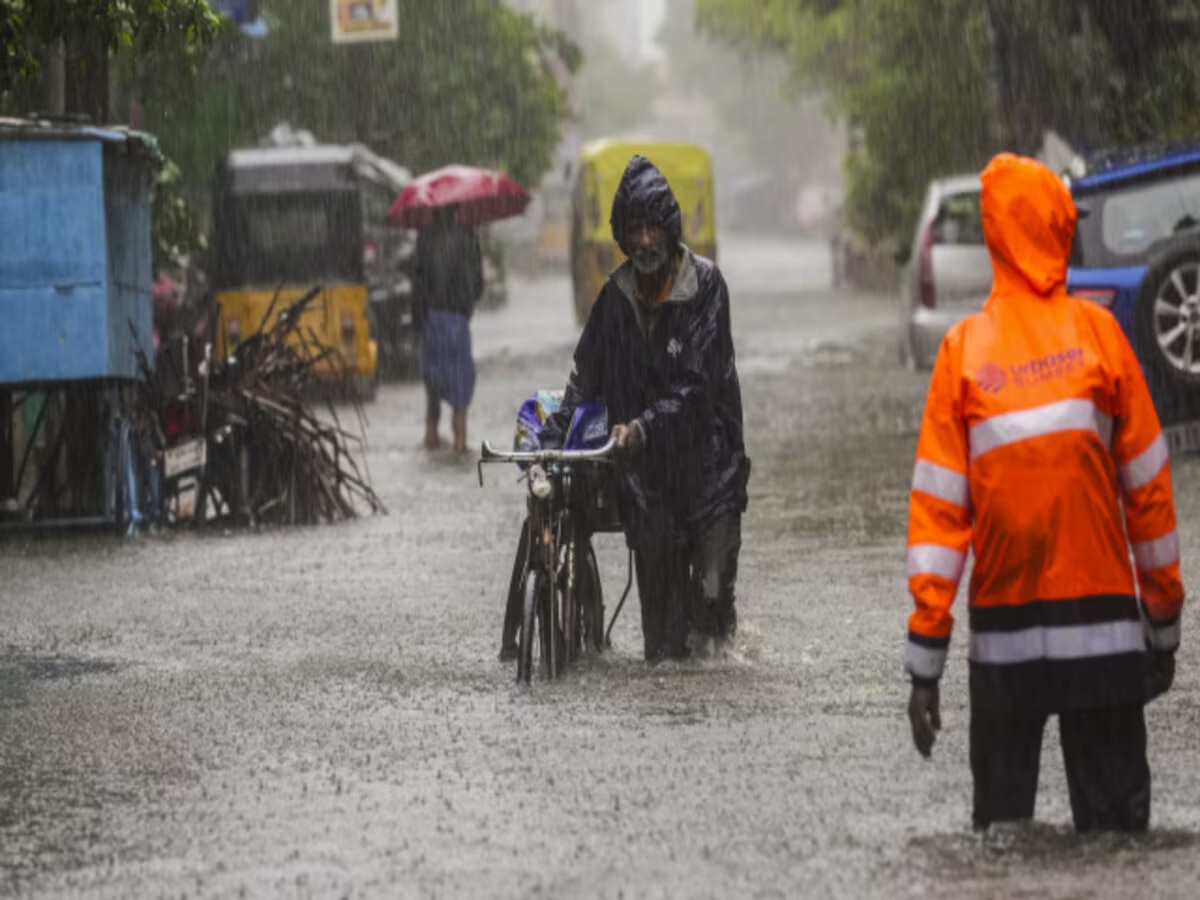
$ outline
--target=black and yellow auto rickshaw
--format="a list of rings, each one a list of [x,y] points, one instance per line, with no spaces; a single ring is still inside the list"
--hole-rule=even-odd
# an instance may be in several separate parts
[[[639,154],[651,160],[667,178],[680,204],[683,220],[683,241],[696,253],[714,259],[717,252],[714,192],[711,161],[708,152],[701,146],[683,143],[606,139],[586,144],[580,151],[573,189],[571,244],[571,265],[576,315],[582,325],[609,275],[625,258],[613,239],[609,222],[612,203],[626,166],[633,155]]]
[[[320,357],[313,371],[327,388],[352,389],[360,396],[372,397],[376,383],[378,350],[368,320],[368,266],[379,251],[374,244],[387,208],[401,187],[382,160],[361,147],[315,145],[245,149],[232,152],[216,176],[213,195],[213,286],[219,310],[215,340],[216,352],[224,356],[235,352],[237,344],[317,284],[323,287],[319,298],[305,309],[304,351]]]

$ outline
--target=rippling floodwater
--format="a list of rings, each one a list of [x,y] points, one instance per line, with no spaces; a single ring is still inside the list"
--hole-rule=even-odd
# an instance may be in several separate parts
[[[930,764],[910,749],[900,662],[907,601],[903,549],[908,485],[925,380],[896,368],[890,300],[808,290],[822,248],[730,247],[724,258],[734,292],[734,318],[754,474],[739,583],[741,631],[729,654],[650,669],[641,660],[636,594],[615,626],[613,651],[526,695],[496,658],[505,592],[523,506],[515,474],[492,467],[481,490],[473,462],[419,451],[424,397],[416,385],[386,386],[370,411],[370,470],[391,514],[332,528],[210,536],[175,534],[123,541],[74,537],[0,543],[0,894],[16,896],[827,896],[1064,897],[1193,896],[1200,871],[1200,780],[1196,773],[1198,663],[1188,610],[1176,690],[1149,709],[1156,828],[1145,838],[1078,838],[1072,833],[1055,728],[1048,728],[1037,824],[981,838],[970,831],[965,659],[957,641],[943,693],[945,727]],[[510,308],[475,319],[480,375],[470,439],[508,440],[519,401],[536,388],[562,385],[574,336],[567,281],[513,282]],[[1186,581],[1200,584],[1200,466],[1189,460],[1175,467]],[[619,537],[597,539],[610,613],[625,584],[626,556]]]

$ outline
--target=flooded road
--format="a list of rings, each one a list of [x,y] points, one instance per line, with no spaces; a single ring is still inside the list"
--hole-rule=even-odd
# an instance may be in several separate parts
[[[1197,613],[1187,609],[1176,689],[1149,709],[1155,828],[1146,838],[1074,838],[1055,728],[1048,728],[1037,826],[981,838],[970,832],[965,640],[956,639],[943,690],[944,731],[929,764],[910,747],[901,661],[906,613],[904,530],[912,459],[926,379],[897,367],[892,300],[831,291],[825,248],[724,244],[753,470],[739,586],[740,634],[727,657],[648,668],[641,660],[636,596],[616,623],[613,652],[525,695],[514,689],[512,665],[496,662],[504,597],[524,501],[514,473],[493,466],[480,489],[473,461],[421,452],[423,398],[419,385],[385,385],[369,410],[369,470],[390,514],[331,528],[197,537],[188,533],[121,541],[93,537],[0,543],[0,896],[241,896],[966,897],[1193,896],[1200,873],[1200,805]],[[480,364],[470,441],[509,442],[518,405],[532,390],[563,385],[575,334],[567,279],[512,280],[509,307],[477,316],[473,327]],[[1186,583],[1200,586],[1200,465],[1191,459],[1175,466]],[[619,537],[597,539],[609,612],[626,582],[626,555]]]

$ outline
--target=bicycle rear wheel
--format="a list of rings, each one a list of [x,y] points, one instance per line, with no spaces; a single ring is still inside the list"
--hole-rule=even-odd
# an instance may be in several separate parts
[[[537,623],[542,660],[542,667],[550,680],[558,678],[567,667],[567,647],[564,638],[564,618],[565,594],[555,584],[553,579],[547,574],[542,574],[546,588],[539,595]]]
[[[597,652],[601,652],[605,645],[605,618],[602,587],[595,553],[590,541],[586,545],[586,551],[578,556],[579,562],[576,578],[577,604],[581,612],[584,644],[590,646]]]
[[[522,581],[522,602],[517,661],[517,682],[528,686],[531,680],[535,657],[536,629],[539,602],[538,598],[543,591],[544,574],[539,570],[527,570]]]

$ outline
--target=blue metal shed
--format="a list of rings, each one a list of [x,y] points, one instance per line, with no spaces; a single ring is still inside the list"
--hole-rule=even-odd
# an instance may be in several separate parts
[[[155,145],[150,137],[132,132],[38,124],[0,118],[0,322],[0,384],[107,378],[134,379],[138,374],[132,336],[147,350],[152,347],[150,200]]]
[[[140,367],[134,350],[139,346],[153,356],[151,188],[159,153],[152,137],[132,131],[0,118],[0,520],[101,520],[124,524],[140,517],[137,469],[150,466],[133,434],[138,415]]]

